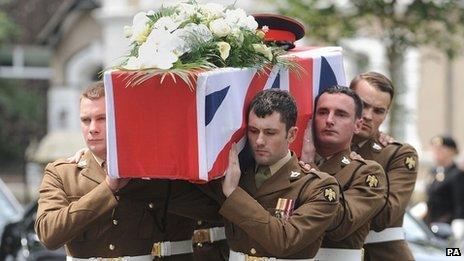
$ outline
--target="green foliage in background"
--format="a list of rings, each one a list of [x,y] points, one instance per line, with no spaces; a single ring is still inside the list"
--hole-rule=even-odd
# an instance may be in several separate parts
[[[24,158],[24,152],[30,141],[32,134],[36,132],[39,126],[39,119],[42,119],[42,110],[37,109],[44,104],[39,104],[43,99],[39,98],[36,92],[22,87],[25,82],[18,80],[10,80],[0,79],[0,165],[16,164],[14,162],[22,162]],[[6,43],[11,43],[18,35],[19,29],[10,21],[5,13],[0,11],[0,46]],[[5,1],[0,1],[1,4]]]
[[[18,80],[0,80],[0,164],[7,164],[16,161],[22,161],[24,156],[24,152],[30,141],[38,130],[40,126],[40,121],[43,117],[43,110],[37,109],[44,106],[43,101],[38,93],[38,89],[30,89],[21,87],[23,83]]]
[[[281,13],[298,19],[305,23],[308,37],[319,44],[342,44],[339,42],[345,38],[362,37],[371,37],[379,39],[385,45],[388,64],[389,75],[395,86],[399,98],[405,91],[404,83],[406,75],[404,75],[403,61],[405,52],[409,47],[416,47],[427,44],[437,47],[445,53],[449,59],[453,59],[463,49],[464,23],[464,2],[457,0],[412,0],[408,1],[388,0],[351,0],[345,1],[323,0],[268,0],[277,6]],[[391,134],[400,139],[404,138],[402,116],[407,113],[400,99],[394,99],[390,114],[390,122]]]

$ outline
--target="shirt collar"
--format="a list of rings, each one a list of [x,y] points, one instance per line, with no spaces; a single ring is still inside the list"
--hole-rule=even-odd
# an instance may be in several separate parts
[[[105,160],[104,160],[100,158],[94,154],[92,152],[92,155],[100,167],[102,167],[102,165]]]
[[[291,158],[291,154],[289,150],[286,155],[287,156],[285,156],[275,163],[273,165],[269,166],[271,174],[272,175],[282,168]]]
[[[357,144],[359,148],[363,147],[368,141],[369,140],[365,140]]]

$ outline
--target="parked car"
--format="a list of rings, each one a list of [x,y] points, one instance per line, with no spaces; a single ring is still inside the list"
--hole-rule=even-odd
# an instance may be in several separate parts
[[[423,221],[414,218],[408,211],[404,217],[404,221],[403,226],[405,233],[405,238],[413,254],[416,261],[436,261],[463,260],[462,257],[454,258],[446,255],[446,247],[452,247],[453,243],[452,241],[452,237],[446,238],[439,237],[432,232]]]
[[[16,220],[22,216],[23,210],[22,206],[20,204],[16,199],[8,188],[0,178],[0,235],[3,230],[5,225],[10,222]]]
[[[66,260],[66,254],[64,248],[61,248],[57,250],[47,250],[39,240],[34,228],[34,224],[36,219],[37,207],[38,206],[37,202],[32,202],[25,210],[22,218],[6,225],[2,237],[2,242],[0,246],[0,260],[35,261],[44,260],[42,261]]]

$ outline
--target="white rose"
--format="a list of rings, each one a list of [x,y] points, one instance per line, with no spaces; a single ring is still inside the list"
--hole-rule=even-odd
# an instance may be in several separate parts
[[[229,57],[231,46],[226,42],[220,41],[222,42],[218,42],[217,44],[220,54],[221,58],[224,60],[225,60]]]
[[[149,68],[168,69],[172,68],[173,64],[178,60],[178,56],[175,54],[176,42],[179,38],[174,37],[169,31],[161,29],[154,29],[147,38],[146,42],[143,43],[139,48],[139,57],[138,55],[139,63],[141,68]]]
[[[172,32],[178,28],[180,24],[179,22],[175,22],[172,18],[168,17],[160,17],[153,26],[154,29],[162,29]]]
[[[196,9],[194,5],[189,4],[185,3],[180,3],[176,5],[177,9],[179,12],[179,16],[181,20],[184,20],[189,18],[195,14],[196,13]]]
[[[224,12],[223,12],[225,8],[221,5],[216,3],[208,3],[206,4],[198,6],[200,7],[200,11],[205,15],[207,20],[209,20],[219,18],[224,16]]]
[[[133,21],[132,30],[132,34],[129,41],[134,42],[143,43],[146,39],[146,38],[149,33],[150,29],[148,23],[150,19],[148,18],[146,13],[144,12],[139,12],[134,16]]]
[[[243,9],[237,8],[239,9],[227,10],[226,9],[225,18],[225,19],[229,25],[235,25],[247,17],[246,13]]]
[[[231,27],[227,24],[223,18],[219,18],[219,19],[214,20],[210,23],[209,27],[212,33],[215,35],[219,37],[223,37],[228,35],[231,31]]]
[[[260,53],[264,55],[268,60],[272,61],[273,55],[271,50],[272,49],[263,44],[254,44],[252,45],[254,49],[257,53]]]
[[[133,33],[132,28],[131,26],[124,26],[123,31],[124,29],[124,35],[126,38],[130,38],[131,37]]]
[[[253,16],[249,15],[251,16],[246,17],[245,22],[244,20],[245,26],[246,28],[253,31],[257,29],[258,28],[258,24]]]

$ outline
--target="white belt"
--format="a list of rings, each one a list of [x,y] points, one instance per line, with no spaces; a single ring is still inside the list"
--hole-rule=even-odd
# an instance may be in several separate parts
[[[236,252],[232,250],[230,250],[229,259],[229,261],[313,261],[316,259],[309,259],[311,258],[305,259],[284,259],[272,257],[260,257],[250,256],[246,254],[240,252]]]
[[[172,242],[168,241],[162,242],[158,242],[153,244],[152,252],[152,256],[159,257],[171,256],[176,255],[191,253],[193,253],[192,240],[185,240],[183,241],[174,241]]]
[[[362,261],[363,259],[363,249],[351,249],[329,248],[320,248],[314,259],[318,261]]]
[[[365,240],[365,244],[382,242],[395,241],[400,240],[404,240],[405,238],[404,232],[402,227],[394,227],[392,228],[388,228],[383,230],[379,232],[376,232],[371,230]]]
[[[144,255],[140,256],[129,256],[110,258],[97,257],[85,258],[79,258],[68,256],[66,257],[66,261],[150,261],[154,258],[150,255]]]
[[[198,229],[194,231],[193,242],[196,243],[203,243],[208,242],[212,243],[218,241],[227,239],[226,238],[225,231],[225,227],[211,227],[213,228],[205,229]]]

